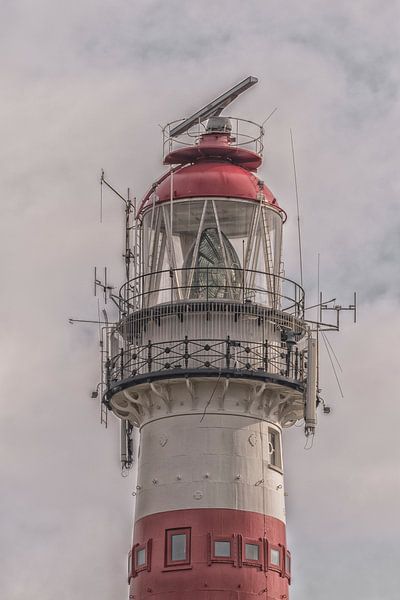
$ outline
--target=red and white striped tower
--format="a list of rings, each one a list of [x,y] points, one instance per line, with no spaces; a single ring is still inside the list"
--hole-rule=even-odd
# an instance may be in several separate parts
[[[187,127],[166,128],[167,151],[163,161],[172,168],[153,185],[137,213],[137,244],[139,274],[120,289],[120,322],[110,337],[105,402],[119,418],[140,429],[134,535],[129,566],[130,598],[166,600],[287,599],[290,580],[290,553],[286,543],[284,489],[281,432],[304,417],[308,434],[315,426],[316,392],[316,345],[304,320],[304,295],[301,287],[283,277],[281,251],[284,214],[273,195],[255,173],[261,162],[263,131],[252,123],[219,116],[220,111],[212,110]],[[248,133],[250,127],[257,128],[254,136]]]

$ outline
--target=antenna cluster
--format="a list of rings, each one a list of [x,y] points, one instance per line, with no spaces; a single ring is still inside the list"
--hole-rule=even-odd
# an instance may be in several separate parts
[[[97,267],[94,267],[93,289],[94,295],[98,300],[98,319],[85,319],[69,318],[69,324],[77,323],[94,324],[99,327],[99,343],[101,359],[101,367],[100,380],[96,387],[91,393],[91,398],[96,399],[100,396],[101,400],[100,422],[107,428],[108,424],[108,409],[103,400],[104,393],[109,384],[107,380],[108,366],[115,348],[115,341],[113,337],[115,330],[116,322],[109,322],[107,311],[102,308],[102,318],[100,314],[99,291],[102,296],[105,306],[110,299],[120,310],[119,296],[113,293],[114,287],[109,283],[107,266],[100,277]],[[122,256],[125,262],[125,270],[126,282],[139,274],[140,255],[140,240],[136,220],[137,207],[136,198],[131,198],[130,187],[125,197],[106,179],[104,170],[101,170],[100,183],[100,223],[103,218],[103,187],[107,189],[124,202],[124,252]],[[127,421],[121,420],[120,425],[120,455],[122,474],[133,466],[133,426]]]

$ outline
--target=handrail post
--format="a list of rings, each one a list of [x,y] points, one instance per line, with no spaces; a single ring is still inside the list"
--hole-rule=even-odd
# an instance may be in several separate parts
[[[148,353],[147,360],[148,368],[148,372],[151,372],[152,362],[152,347],[151,340],[149,340],[148,343]]]
[[[229,370],[230,366],[230,360],[231,356],[230,351],[230,337],[228,334],[226,341],[226,366]]]
[[[170,281],[170,299],[171,305],[173,302],[173,269],[171,268],[169,269]]]
[[[122,346],[120,354],[121,358],[120,369],[120,374],[122,380],[124,377],[124,349]]]
[[[269,341],[265,340],[264,345],[264,368],[267,373],[268,371],[268,342]]]
[[[286,343],[286,377],[290,377],[290,372],[291,354],[291,345],[290,345]]]
[[[188,361],[189,357],[188,348],[188,337],[189,336],[185,335],[184,342],[185,353],[184,354],[185,368],[188,368]]]

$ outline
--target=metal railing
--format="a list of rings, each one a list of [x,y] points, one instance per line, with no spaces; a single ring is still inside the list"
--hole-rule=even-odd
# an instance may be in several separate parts
[[[265,341],[257,343],[250,341],[238,341],[230,338],[209,340],[190,339],[186,335],[183,340],[172,340],[153,343],[150,339],[146,345],[138,346],[131,346],[126,349],[121,348],[119,352],[106,362],[107,379],[109,386],[116,382],[141,375],[182,370],[182,377],[185,371],[194,369],[200,372],[205,369],[219,371],[225,370],[244,371],[247,378],[252,373],[263,373],[282,376],[300,383],[304,383],[306,376],[306,349],[290,343]]]
[[[232,126],[230,146],[235,147],[240,147],[248,149],[262,156],[264,147],[263,142],[264,130],[263,126],[250,120],[228,116]],[[186,119],[179,119],[165,125],[162,130],[163,134],[163,158],[172,151],[184,147],[197,145],[202,135],[206,133],[206,127],[204,122],[198,122],[186,132],[175,137],[171,136],[171,130],[178,124]]]
[[[255,270],[235,268],[227,268],[219,267],[200,267],[162,270],[142,275],[127,282],[120,288],[119,299],[120,310],[122,315],[128,315],[133,312],[162,304],[199,301],[214,302],[232,302],[247,305],[254,304],[285,312],[297,318],[302,319],[304,315],[304,289],[292,280],[273,274]]]

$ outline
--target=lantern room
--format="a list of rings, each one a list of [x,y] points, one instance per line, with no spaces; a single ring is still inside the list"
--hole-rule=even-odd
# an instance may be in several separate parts
[[[271,192],[254,172],[261,162],[260,154],[247,146],[258,137],[245,136],[246,147],[240,142],[241,136],[233,133],[231,121],[225,117],[211,117],[204,130],[191,145],[170,146],[163,163],[174,165],[171,170],[156,182],[143,201],[139,214],[142,225],[142,290],[146,297],[145,305],[150,306],[164,302],[204,298],[213,299],[255,301],[271,306],[278,290],[281,264],[282,226],[285,215]],[[167,279],[173,277],[172,296],[164,297]]]

